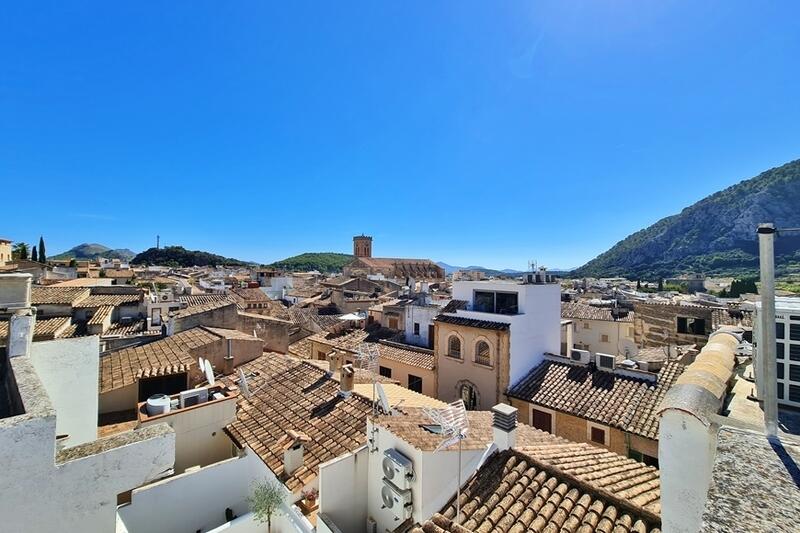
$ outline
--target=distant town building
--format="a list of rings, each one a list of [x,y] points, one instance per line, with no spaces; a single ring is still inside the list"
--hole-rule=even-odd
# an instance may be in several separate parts
[[[778,404],[794,407],[800,407],[800,297],[776,297],[775,308],[777,390]],[[756,305],[755,331],[756,345],[756,359],[758,356],[758,348],[760,344],[760,319],[759,314],[761,305],[759,301]],[[757,369],[759,365],[754,365]]]
[[[429,259],[379,258],[372,257],[372,237],[362,235],[353,237],[353,250],[354,260],[343,268],[345,277],[364,277],[372,275],[381,275],[391,279],[442,280],[446,277],[444,269]]]

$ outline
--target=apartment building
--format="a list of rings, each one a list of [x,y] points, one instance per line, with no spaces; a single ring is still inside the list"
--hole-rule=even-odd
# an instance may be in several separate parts
[[[487,409],[503,400],[507,388],[521,379],[533,368],[543,361],[545,353],[560,353],[560,288],[554,278],[542,271],[536,274],[528,274],[525,281],[458,281],[453,284],[453,301],[462,305],[452,307],[435,319],[434,348],[438,377],[437,398],[447,402],[462,398],[468,409]]]
[[[626,310],[603,307],[597,307],[578,302],[561,302],[561,315],[562,319],[571,321],[572,335],[572,345],[568,347],[629,357],[634,356],[638,350],[634,337],[634,315]],[[562,343],[568,345],[566,335],[562,331]]]
[[[779,404],[792,407],[800,407],[800,297],[776,297],[775,308],[777,395]],[[755,329],[756,347],[756,359],[758,356],[758,346],[760,346],[760,314],[761,305],[759,301],[756,305]]]

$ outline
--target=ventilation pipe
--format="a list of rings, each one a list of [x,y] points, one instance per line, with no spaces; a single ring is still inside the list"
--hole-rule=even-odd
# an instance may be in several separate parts
[[[760,337],[757,352],[759,371],[756,376],[761,378],[761,383],[758,387],[759,398],[763,401],[766,432],[768,436],[777,436],[777,385],[776,362],[775,315],[774,252],[774,240],[775,228],[773,224],[759,224],[757,231],[759,239],[761,312],[760,319]]]
[[[232,351],[232,343],[233,339],[227,339],[227,355],[223,359],[223,371],[225,375],[229,375],[233,374],[234,370],[234,357]]]
[[[342,365],[340,372],[340,391],[339,395],[344,398],[350,397],[353,389],[355,371],[352,364]]]

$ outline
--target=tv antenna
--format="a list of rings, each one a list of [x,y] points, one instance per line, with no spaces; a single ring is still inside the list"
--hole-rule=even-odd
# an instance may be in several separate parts
[[[460,524],[460,506],[461,484],[462,456],[462,440],[466,438],[469,427],[469,423],[465,406],[464,401],[459,399],[440,409],[430,408],[424,408],[423,411],[430,420],[441,428],[442,441],[433,452],[435,453],[458,442],[458,470],[457,477],[458,479],[456,501],[456,514],[454,520],[456,524]]]
[[[358,351],[356,358],[357,367],[370,373],[370,377],[373,385],[372,390],[372,396],[373,414],[377,414],[376,393],[377,386],[378,364],[380,353],[377,344],[371,343],[363,342],[359,344]]]
[[[534,260],[532,259],[528,261],[528,271],[531,272],[536,272],[537,264],[538,263]]]

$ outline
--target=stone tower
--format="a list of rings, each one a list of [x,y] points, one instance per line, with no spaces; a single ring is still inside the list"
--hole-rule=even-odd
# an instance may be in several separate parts
[[[353,237],[353,248],[354,250],[353,254],[358,258],[368,258],[372,257],[372,236],[367,236],[363,235]]]

